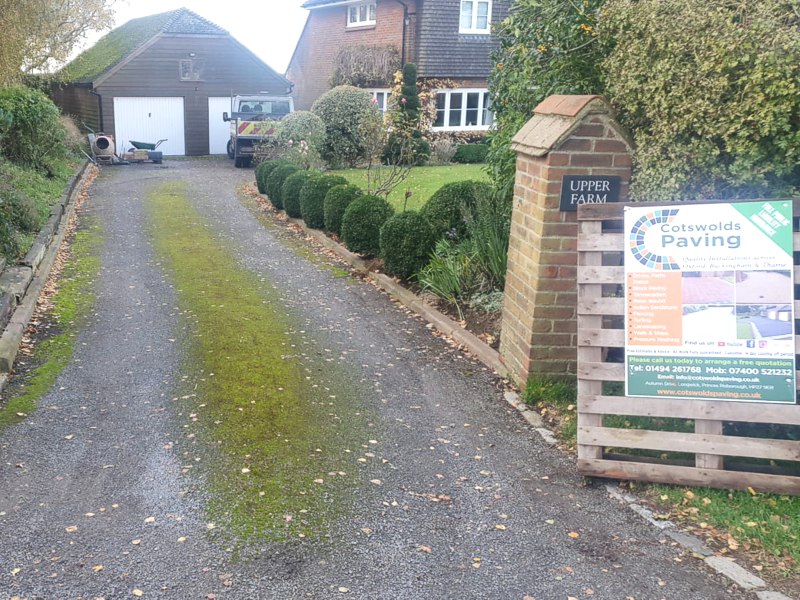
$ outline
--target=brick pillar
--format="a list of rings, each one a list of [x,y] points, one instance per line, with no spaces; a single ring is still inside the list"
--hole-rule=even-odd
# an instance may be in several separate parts
[[[513,139],[512,148],[518,155],[500,348],[501,357],[517,385],[524,386],[531,374],[556,375],[575,374],[577,359],[576,281],[577,261],[577,213],[560,211],[561,179],[567,175],[621,176],[620,201],[626,200],[631,172],[631,144],[624,131],[614,118],[611,106],[600,96],[557,96],[548,97],[535,110],[534,116]]]

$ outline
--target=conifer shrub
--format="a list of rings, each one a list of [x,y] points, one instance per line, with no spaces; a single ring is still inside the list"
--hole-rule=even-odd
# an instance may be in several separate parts
[[[408,211],[391,216],[380,229],[380,242],[381,256],[384,260],[384,267],[387,273],[407,280],[426,265],[437,241],[437,237],[433,228],[427,220],[416,211]]]
[[[341,233],[343,241],[351,251],[367,256],[378,256],[380,252],[380,229],[387,220],[394,214],[394,210],[388,202],[383,198],[371,195],[364,195],[355,199],[346,209],[343,215]]]
[[[337,176],[324,175],[311,179],[305,184],[301,190],[299,198],[301,215],[307,227],[315,229],[324,229],[324,204],[325,198],[329,190],[338,185],[348,184],[348,180],[343,177]]]
[[[307,170],[299,170],[288,176],[285,180],[281,190],[281,199],[283,204],[283,208],[288,216],[292,218],[300,218],[301,214],[300,201],[300,195],[301,191],[305,185],[311,178],[319,176],[319,172]]]
[[[288,163],[279,166],[272,171],[266,178],[266,192],[270,201],[275,208],[279,209],[283,209],[282,192],[282,187],[286,179],[291,175],[300,170],[296,165]]]
[[[484,143],[479,143],[475,144],[462,144],[457,147],[452,160],[457,163],[468,164],[485,163],[489,152],[489,145]]]
[[[478,195],[491,194],[491,185],[486,182],[467,180],[444,185],[436,192],[421,209],[420,214],[427,219],[435,231],[437,239],[447,235],[454,237],[462,237],[467,233],[466,213],[474,207]]]
[[[324,204],[324,225],[326,230],[337,235],[341,235],[341,226],[344,213],[347,207],[358,197],[363,194],[361,189],[354,185],[350,184],[344,184],[335,186],[329,190],[325,197]]]

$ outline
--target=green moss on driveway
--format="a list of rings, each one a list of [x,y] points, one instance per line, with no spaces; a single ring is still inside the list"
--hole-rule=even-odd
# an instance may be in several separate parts
[[[50,317],[57,333],[37,344],[32,360],[36,367],[22,377],[20,382],[12,388],[11,397],[0,412],[0,428],[19,421],[36,409],[39,399],[48,392],[73,355],[75,336],[84,322],[95,300],[95,295],[92,285],[100,266],[98,252],[103,239],[99,225],[90,222],[77,232],[71,244],[71,257],[64,268],[59,279],[57,291],[52,299],[53,306]]]
[[[356,395],[339,382],[346,380],[332,363],[323,362],[326,382],[312,381],[307,370],[315,366],[303,363],[292,337],[293,323],[274,288],[242,267],[212,235],[209,226],[189,204],[187,188],[179,184],[161,184],[148,198],[154,241],[167,266],[189,334],[185,340],[189,391],[181,402],[184,438],[182,445],[184,469],[198,469],[211,494],[209,514],[216,528],[240,540],[251,538],[281,539],[323,536],[356,491],[360,479],[354,451],[367,441]]]

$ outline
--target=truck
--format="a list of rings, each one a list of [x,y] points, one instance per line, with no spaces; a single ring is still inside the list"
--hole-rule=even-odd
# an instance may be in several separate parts
[[[223,112],[223,120],[230,123],[230,138],[227,145],[227,156],[232,159],[236,168],[242,168],[250,166],[258,144],[268,140],[276,134],[275,121],[280,120],[294,110],[292,97],[271,95],[254,94],[250,95],[236,95],[231,98],[231,113]]]

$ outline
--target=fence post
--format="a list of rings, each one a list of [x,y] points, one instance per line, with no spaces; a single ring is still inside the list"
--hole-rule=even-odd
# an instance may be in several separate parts
[[[516,383],[523,387],[531,374],[556,375],[573,375],[576,371],[577,347],[577,226],[576,213],[560,211],[563,176],[620,176],[619,201],[626,200],[631,171],[631,143],[624,131],[614,118],[610,105],[600,96],[556,96],[545,99],[536,109],[533,117],[513,139],[512,149],[518,154],[500,349],[501,357]]]

